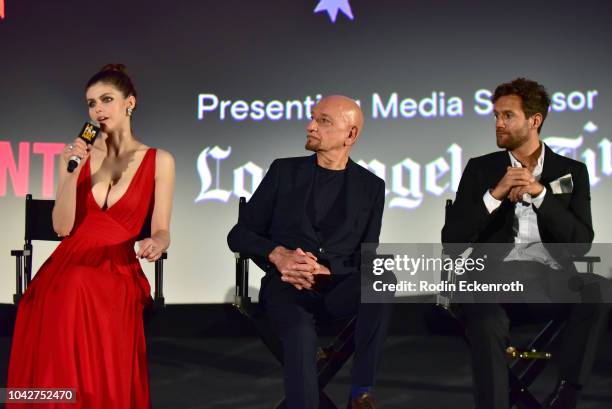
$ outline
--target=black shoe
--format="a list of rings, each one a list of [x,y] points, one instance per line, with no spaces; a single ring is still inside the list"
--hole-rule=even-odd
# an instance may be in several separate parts
[[[577,405],[577,401],[579,390],[576,386],[569,383],[567,381],[561,380],[558,385],[554,392],[550,395],[546,401],[544,408],[549,409],[575,409]]]
[[[366,392],[362,394],[357,397],[350,399],[348,404],[347,409],[375,409],[373,399],[371,394]]]

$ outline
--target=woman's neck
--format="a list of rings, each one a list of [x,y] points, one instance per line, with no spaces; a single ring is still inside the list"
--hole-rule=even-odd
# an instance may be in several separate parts
[[[126,152],[134,150],[139,143],[133,135],[130,129],[127,130],[107,133],[103,138],[105,147],[107,152],[107,156],[119,156]]]

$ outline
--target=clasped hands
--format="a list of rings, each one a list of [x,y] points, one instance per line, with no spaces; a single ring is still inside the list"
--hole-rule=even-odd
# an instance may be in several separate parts
[[[491,194],[495,199],[500,200],[507,198],[514,203],[521,201],[524,194],[526,193],[533,197],[537,196],[543,191],[544,186],[537,181],[529,169],[524,167],[517,168],[508,166],[506,173],[491,192]]]
[[[268,258],[276,267],[281,274],[281,281],[291,284],[298,290],[311,289],[314,285],[316,275],[330,275],[331,273],[327,267],[317,262],[317,257],[310,252],[304,252],[300,247],[295,250],[290,250],[282,246],[278,246],[269,254]]]

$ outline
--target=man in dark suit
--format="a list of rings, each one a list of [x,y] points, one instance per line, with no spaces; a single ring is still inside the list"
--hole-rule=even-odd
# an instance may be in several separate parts
[[[538,138],[550,104],[550,99],[544,87],[533,81],[521,78],[498,86],[493,95],[497,145],[504,150],[468,160],[453,205],[449,210],[442,234],[442,243],[474,243],[472,257],[488,254],[488,265],[496,266],[486,272],[491,277],[531,277],[545,289],[549,283],[561,283],[560,287],[568,287],[568,278],[575,269],[571,260],[571,255],[584,255],[589,249],[594,237],[591,218],[589,180],[586,166],[582,163],[556,154]],[[474,382],[477,407],[483,409],[508,408],[508,380],[505,350],[508,345],[509,317],[518,310],[522,315],[538,315],[543,319],[551,309],[554,315],[565,314],[568,320],[560,357],[560,376],[556,391],[547,399],[546,408],[575,408],[577,396],[592,367],[598,340],[606,323],[607,309],[604,304],[553,304],[556,300],[553,295],[548,306],[543,298],[538,304],[465,304],[461,306],[471,350]],[[573,243],[564,246],[552,243]]]
[[[315,320],[357,316],[351,390],[348,408],[373,408],[371,390],[389,320],[390,305],[360,303],[360,249],[362,243],[378,243],[384,205],[385,188],[384,181],[351,160],[349,154],[363,127],[363,115],[358,105],[351,99],[341,96],[330,96],[321,100],[312,110],[312,120],[308,123],[306,149],[316,153],[312,156],[279,159],[275,160],[228,236],[229,248],[253,259],[265,272],[259,296],[283,345],[284,382],[288,408],[319,408],[319,394],[316,370],[316,343]]]

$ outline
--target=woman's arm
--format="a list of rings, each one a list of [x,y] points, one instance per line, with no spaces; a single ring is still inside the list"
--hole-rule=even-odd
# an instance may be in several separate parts
[[[74,225],[76,208],[76,199],[77,183],[78,177],[84,164],[88,158],[91,149],[82,139],[78,138],[73,141],[71,145],[67,145],[62,153],[59,163],[59,183],[52,215],[53,225],[54,231],[61,237],[68,236],[72,230]],[[73,154],[81,158],[79,165],[71,174],[66,171],[69,159]]]
[[[174,159],[171,154],[166,151],[158,149],[156,156],[155,195],[155,201],[151,224],[151,237],[140,241],[139,246],[138,257],[145,258],[149,261],[153,262],[160,258],[163,252],[167,250],[170,244],[170,223],[175,182],[175,164]]]

